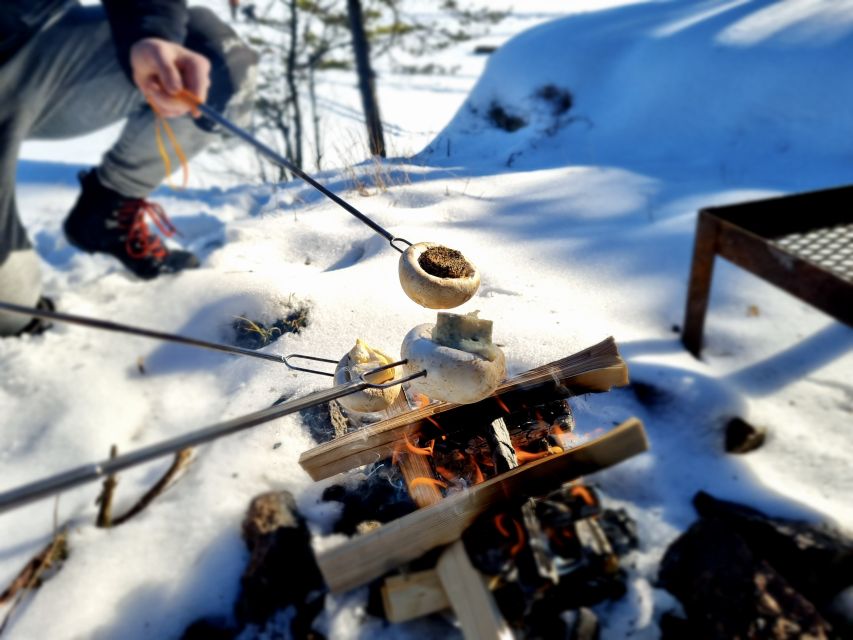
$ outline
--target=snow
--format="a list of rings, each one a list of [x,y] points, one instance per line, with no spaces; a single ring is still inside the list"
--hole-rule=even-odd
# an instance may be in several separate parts
[[[652,451],[590,478],[612,506],[624,506],[638,521],[642,548],[629,557],[629,595],[599,607],[606,638],[657,638],[657,618],[678,605],[655,585],[657,563],[668,544],[695,519],[689,500],[700,489],[780,515],[832,520],[853,529],[853,438],[853,331],[737,267],[717,261],[701,362],[686,353],[672,327],[681,324],[697,209],[849,182],[852,99],[847,62],[853,53],[853,2],[812,0],[705,2],[575,2],[572,16],[555,0],[525,4],[486,41],[506,44],[487,61],[464,48],[444,54],[463,65],[456,77],[392,78],[379,84],[382,110],[400,155],[422,152],[381,166],[387,190],[370,187],[378,168],[329,152],[341,165],[319,178],[393,233],[413,241],[440,241],[472,257],[484,276],[479,294],[459,310],[491,318],[513,374],[563,356],[614,335],[635,380],[661,390],[651,403],[628,388],[577,400],[579,428],[588,432],[637,415],[649,431]],[[310,325],[301,335],[287,335],[266,350],[338,358],[359,338],[392,353],[408,330],[435,317],[407,299],[397,283],[397,255],[382,238],[302,184],[267,186],[220,181],[208,158],[193,167],[193,185],[183,193],[161,188],[155,195],[184,234],[180,242],[201,255],[202,269],[150,282],[135,281],[110,259],[79,254],[64,241],[59,224],[76,197],[75,173],[108,145],[115,128],[78,141],[28,144],[19,167],[18,204],[45,266],[45,289],[65,311],[221,341],[237,315],[269,322],[293,306],[310,306]],[[229,616],[247,556],[238,529],[250,497],[273,488],[292,490],[319,532],[332,515],[296,459],[313,441],[298,417],[290,416],[202,447],[181,479],[140,516],[114,530],[95,529],[97,482],[0,516],[0,585],[5,585],[51,536],[55,519],[69,526],[70,558],[16,613],[6,631],[9,638],[174,638],[198,616]],[[68,326],[58,326],[41,337],[0,341],[0,386],[2,490],[107,456],[111,443],[127,451],[324,387],[325,379],[288,371],[283,366]],[[364,591],[332,598],[318,624],[332,637],[436,637],[447,632],[426,622],[390,629],[364,614]],[[724,421],[735,414],[770,429],[765,447],[745,457],[722,452]],[[326,83],[324,97],[347,117],[328,116],[337,139],[362,136],[352,121],[358,102],[352,79]],[[130,505],[169,465],[166,459],[119,475],[117,511]],[[511,134],[487,121],[493,103],[529,122]],[[572,93],[573,106],[561,115],[536,93],[549,84]],[[363,195],[352,188],[356,174],[368,187]]]

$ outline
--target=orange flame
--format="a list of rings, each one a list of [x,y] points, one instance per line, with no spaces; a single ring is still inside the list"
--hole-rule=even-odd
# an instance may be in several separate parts
[[[457,477],[453,472],[445,467],[440,466],[436,464],[436,470],[445,480],[449,482],[453,482]]]
[[[495,516],[494,521],[495,526],[501,535],[506,538],[510,537],[509,531],[505,528],[504,521],[506,514],[502,513]]]
[[[434,440],[431,440],[426,447],[416,447],[409,441],[408,434],[404,434],[405,448],[411,453],[418,455],[433,456]]]
[[[541,459],[548,456],[552,455],[552,451],[544,451],[536,453],[532,453],[519,449],[516,452],[516,456],[520,464],[530,462]]]
[[[588,506],[596,506],[597,501],[591,492],[586,486],[580,485],[573,485],[570,490],[570,495],[580,497]]]
[[[474,474],[473,479],[473,484],[478,484],[484,482],[485,478],[475,458],[472,455],[471,460],[473,467]]]
[[[412,393],[410,399],[410,403],[415,406],[412,408],[421,408],[427,406],[430,402],[429,398],[425,394]]]
[[[500,397],[501,396],[494,396],[494,397],[497,403],[500,407],[505,413],[510,414],[511,412],[507,405],[505,403]]]
[[[516,556],[524,547],[526,542],[525,531],[521,524],[514,518],[510,518],[514,526],[516,543],[511,547],[510,552],[511,557]],[[509,539],[513,538],[509,531],[505,525],[505,519],[509,516],[505,513],[501,513],[494,517],[494,523],[500,534],[505,538]]]
[[[525,532],[521,524],[513,518],[513,524],[515,525],[517,536],[517,541],[515,545],[510,549],[510,553],[513,558],[521,551],[522,551],[526,543],[526,539]]]
[[[409,484],[409,488],[410,490],[422,485],[431,486],[437,486],[445,489],[448,487],[447,483],[440,480],[434,478],[422,477],[415,477]]]

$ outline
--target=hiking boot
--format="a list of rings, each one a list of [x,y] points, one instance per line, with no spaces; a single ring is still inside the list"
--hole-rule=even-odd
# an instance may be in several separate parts
[[[40,335],[52,327],[53,323],[49,320],[41,318],[34,317],[27,326],[14,335],[18,337],[25,335]],[[55,311],[55,306],[51,299],[43,296],[39,298],[35,308],[40,310]]]
[[[145,219],[149,216],[163,236],[172,237],[177,231],[160,206],[144,199],[128,198],[102,185],[98,179],[95,170],[79,175],[82,191],[77,202],[64,223],[65,234],[71,244],[84,251],[91,253],[107,253],[119,259],[125,267],[143,279],[151,279],[163,274],[175,273],[185,269],[198,267],[199,261],[193,254],[186,251],[168,249],[159,237],[150,230]]]

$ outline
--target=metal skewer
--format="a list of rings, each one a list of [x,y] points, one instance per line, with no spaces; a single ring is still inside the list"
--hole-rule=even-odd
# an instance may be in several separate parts
[[[334,377],[335,373],[293,365],[290,360],[307,360],[326,363],[337,364],[336,360],[301,354],[278,355],[258,352],[250,349],[202,340],[185,336],[146,329],[109,321],[55,311],[17,305],[0,301],[0,311],[36,317],[85,326],[92,328],[134,335],[211,350],[266,360],[283,364],[293,370]]]
[[[324,186],[287,159],[221,114],[202,103],[194,103],[194,107],[198,109],[204,116],[220,125],[255,148],[272,162],[286,169],[303,180],[367,225],[380,235],[387,239],[392,247],[401,253],[406,250],[399,247],[396,243],[402,243],[408,246],[413,245],[409,241],[395,236],[363,213]]]
[[[286,415],[369,388],[385,389],[427,375],[424,370],[384,384],[369,383],[366,377],[406,363],[406,359],[370,370],[348,383],[312,393],[247,415],[210,426],[179,436],[109,459],[79,467],[0,493],[0,513],[19,507],[40,499],[137,465],[250,428]]]

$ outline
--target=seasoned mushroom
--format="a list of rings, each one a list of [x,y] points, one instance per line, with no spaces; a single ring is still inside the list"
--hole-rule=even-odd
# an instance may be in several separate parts
[[[359,338],[353,348],[341,358],[336,368],[334,379],[335,384],[342,384],[347,383],[365,373],[377,368],[394,362],[394,360],[379,350],[371,347],[365,342]],[[381,411],[393,404],[400,392],[400,385],[395,385],[384,389],[370,388],[338,398],[338,402],[349,410],[363,413]],[[368,382],[379,384],[387,383],[397,377],[401,377],[398,370],[399,366],[366,376]]]
[[[434,243],[417,243],[409,247],[401,256],[399,264],[399,275],[402,288],[409,297],[422,306],[433,309],[447,309],[457,307],[472,298],[480,286],[480,274],[476,267],[465,258],[459,251]]]
[[[423,324],[414,328],[406,335],[401,348],[401,356],[408,361],[406,368],[407,374],[425,370],[428,375],[411,381],[412,390],[433,399],[461,404],[474,403],[492,394],[506,375],[505,355],[491,340],[492,321],[479,319],[476,312],[464,315],[439,312],[436,324]]]

